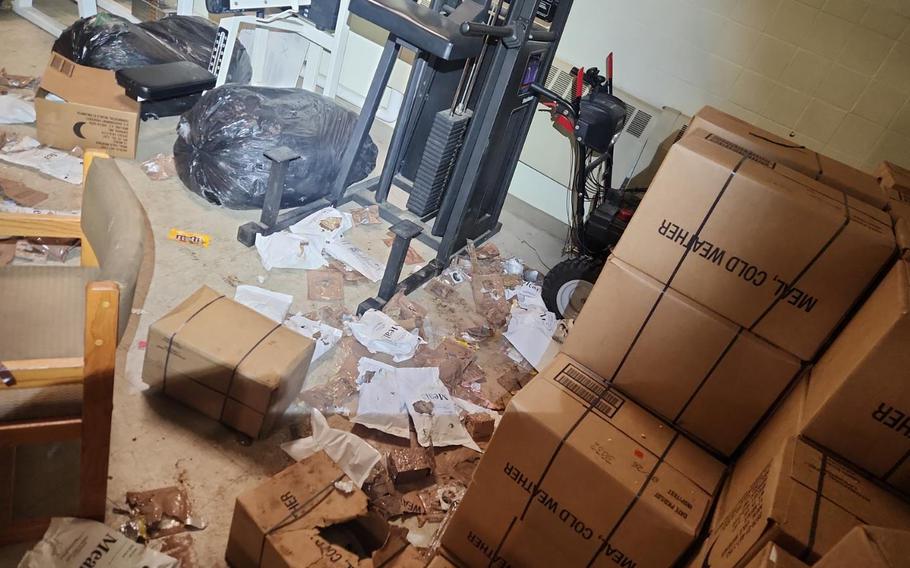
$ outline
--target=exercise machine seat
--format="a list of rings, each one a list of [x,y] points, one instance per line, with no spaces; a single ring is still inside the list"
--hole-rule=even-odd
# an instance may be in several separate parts
[[[476,21],[484,7],[471,0],[465,0],[451,15],[447,16],[419,4],[413,0],[351,0],[349,8],[350,12],[388,31],[394,36],[421,50],[445,60],[463,60],[477,55],[482,45],[482,38],[461,35],[460,26],[463,21]]]
[[[200,93],[215,86],[216,77],[201,67],[188,61],[175,62],[122,69],[115,72],[117,83],[124,88],[128,97],[139,100],[160,101]]]

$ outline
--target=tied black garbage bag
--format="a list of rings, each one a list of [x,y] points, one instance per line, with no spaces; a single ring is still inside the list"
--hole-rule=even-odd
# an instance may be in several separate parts
[[[79,64],[91,67],[114,70],[187,60],[207,69],[217,31],[217,25],[200,17],[172,15],[158,21],[135,24],[115,15],[101,13],[95,16],[78,20],[63,32],[53,45],[52,50]],[[238,45],[232,58],[227,82],[249,83],[252,73],[250,61],[245,49]]]
[[[339,106],[332,100],[308,91],[296,89],[225,85],[207,92],[193,108],[181,117],[174,149],[175,163],[179,177],[190,190],[215,204],[234,209],[262,208],[270,166],[264,152],[285,145],[302,157],[290,163],[281,204],[282,208],[303,205],[328,194],[340,167],[340,159],[351,136],[358,115]],[[347,184],[364,179],[374,168],[379,150],[368,137],[356,156]]]

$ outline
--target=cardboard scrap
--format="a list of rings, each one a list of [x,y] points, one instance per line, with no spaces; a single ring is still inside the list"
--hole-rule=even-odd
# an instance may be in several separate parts
[[[351,212],[353,223],[356,225],[366,225],[377,224],[381,222],[378,203],[376,204],[356,210]]]
[[[33,207],[44,201],[48,198],[48,194],[28,187],[21,182],[4,178],[0,178],[0,188],[5,196],[21,206],[28,207]]]
[[[340,272],[332,270],[309,270],[307,273],[307,291],[308,299],[314,301],[341,301],[344,297],[343,288],[344,280],[343,276]]]

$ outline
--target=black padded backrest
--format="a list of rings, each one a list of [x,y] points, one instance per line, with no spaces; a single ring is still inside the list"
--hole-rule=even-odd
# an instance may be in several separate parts
[[[115,72],[117,83],[125,89],[127,96],[135,99],[139,98],[150,101],[163,100],[200,93],[214,87],[216,82],[216,77],[201,67],[189,61],[181,61],[169,63],[150,65],[142,67],[121,69]]]
[[[351,0],[349,8],[350,12],[387,30],[393,35],[421,50],[432,54],[444,60],[461,60],[476,56],[479,52],[483,42],[482,38],[463,36],[460,32],[460,24],[465,21],[477,21],[483,9],[482,5],[470,0],[466,0],[449,16],[445,16],[412,0]]]

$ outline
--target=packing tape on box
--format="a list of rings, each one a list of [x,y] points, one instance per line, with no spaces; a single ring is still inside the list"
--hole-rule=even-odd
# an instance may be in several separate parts
[[[621,370],[672,283],[691,251],[692,245],[698,238],[742,166],[749,159],[753,159],[750,152],[739,152],[742,157],[734,167],[696,230],[662,289],[610,379],[607,383],[612,383]],[[491,558],[490,565],[497,559],[515,524],[523,519],[531,504],[537,496],[549,470],[571,434],[611,389],[605,385],[601,392],[587,406],[582,414],[567,431],[555,448],[538,480],[530,494],[520,517],[515,517],[506,530]],[[849,204],[846,193],[842,192],[845,211],[844,220],[833,234],[787,286],[794,287],[844,231],[851,219]],[[623,514],[605,538],[601,546],[592,558],[592,564],[606,547],[610,538],[617,530],[643,490],[648,484],[654,472],[652,470],[639,492],[627,507]],[[723,358],[741,335],[741,328],[703,379],[696,391],[700,390]],[[765,318],[778,303],[783,296],[779,294],[748,328],[751,331]],[[654,469],[662,462],[666,453],[676,440],[675,436]]]
[[[821,503],[823,496],[823,490],[826,473],[828,457],[821,451],[821,458],[817,484],[815,490],[815,495],[809,532],[806,545],[804,550],[800,557],[801,560],[808,562],[811,558],[816,538]]]
[[[162,390],[166,392],[167,388],[168,366],[174,341],[176,337],[189,323],[193,319],[209,307],[219,301],[226,298],[223,294],[206,303],[188,317],[171,335],[168,340],[168,344],[163,369],[162,386]],[[282,327],[283,323],[278,323],[268,332],[261,337],[239,360],[233,368],[224,396],[218,420],[223,420],[225,411],[233,384],[239,367],[249,355],[273,333],[277,330]]]

